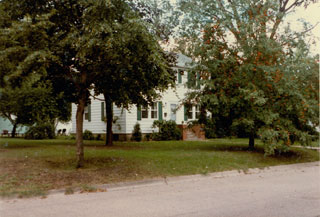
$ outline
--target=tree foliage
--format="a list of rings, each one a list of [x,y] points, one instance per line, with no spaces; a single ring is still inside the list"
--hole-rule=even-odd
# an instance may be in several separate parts
[[[12,137],[15,137],[16,128],[20,126],[28,126],[30,127],[36,125],[51,125],[53,126],[56,119],[63,121],[69,121],[71,116],[71,107],[69,103],[63,98],[63,94],[55,95],[52,90],[48,85],[42,85],[38,84],[37,87],[35,84],[31,85],[24,84],[22,87],[12,89],[8,87],[1,89],[2,93],[0,99],[0,116],[4,117],[10,121],[13,127],[12,132]]]
[[[3,15],[0,21],[0,60],[1,64],[0,69],[0,85],[1,89],[0,104],[0,115],[9,120],[13,126],[12,133],[13,138],[15,135],[16,128],[21,125],[31,126],[37,124],[53,124],[55,119],[59,119],[63,121],[69,121],[71,115],[70,104],[64,98],[64,94],[61,90],[53,88],[52,82],[46,80],[46,59],[49,55],[44,48],[48,45],[43,23],[32,25],[27,18],[19,21],[20,17],[11,20],[7,9],[8,2],[1,2],[0,7],[1,14]]]
[[[105,100],[107,120],[107,134],[106,145],[112,145],[112,121],[113,117],[112,110],[113,104],[123,108],[128,108],[133,104],[143,104],[152,103],[155,99],[159,97],[159,93],[166,89],[169,85],[173,85],[174,77],[173,72],[169,66],[172,59],[171,55],[163,52],[157,40],[156,33],[151,30],[148,24],[143,21],[144,15],[137,16],[127,3],[123,1],[110,1],[108,7],[98,4],[93,8],[91,17],[95,18],[97,14],[105,14],[97,20],[89,22],[100,27],[89,33],[87,36],[90,43],[87,47],[86,59],[94,63],[91,70],[96,71],[94,85],[94,90],[96,95],[103,94]],[[130,6],[137,10],[147,6],[144,5],[134,4]]]
[[[296,7],[304,4],[308,5],[311,1],[250,1],[246,0],[234,1],[202,1],[184,0],[180,2],[180,9],[187,13],[184,20],[184,30],[182,35],[184,39],[182,48],[196,60],[197,64],[192,70],[201,72],[201,82],[204,88],[195,91],[189,95],[189,100],[198,103],[212,113],[213,120],[218,119],[226,120],[227,127],[233,131],[237,129],[245,129],[250,136],[249,147],[254,148],[254,137],[259,135],[265,145],[267,153],[273,153],[276,149],[289,147],[294,137],[305,145],[309,140],[312,129],[320,124],[317,115],[319,110],[318,105],[318,70],[319,65],[317,57],[312,57],[304,40],[309,28],[307,24],[305,32],[294,32],[287,27],[281,31],[279,27],[286,15]]]
[[[4,11],[9,11],[1,21],[4,30],[10,39],[15,32],[19,32],[24,42],[24,46],[16,46],[14,42],[5,46],[5,52],[9,55],[11,50],[14,61],[8,61],[12,70],[1,69],[1,82],[8,82],[14,84],[24,81],[29,77],[39,76],[51,81],[53,89],[63,92],[65,100],[77,104],[76,120],[77,166],[82,167],[84,162],[83,137],[83,119],[84,109],[90,100],[90,96],[95,88],[96,93],[108,94],[116,104],[126,107],[130,104],[135,103],[140,104],[150,102],[158,96],[158,91],[163,91],[171,82],[172,78],[166,57],[155,38],[151,34],[146,25],[125,0],[91,0],[85,1],[71,0],[67,1],[3,0],[0,4]]]

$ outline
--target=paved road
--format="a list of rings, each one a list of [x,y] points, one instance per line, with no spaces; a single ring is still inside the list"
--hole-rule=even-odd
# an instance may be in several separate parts
[[[261,170],[248,170],[246,174],[235,171],[211,174],[207,176],[200,175],[167,179],[167,183],[162,181],[133,185],[109,188],[107,192],[97,193],[65,195],[61,193],[50,194],[47,199],[25,199],[0,201],[0,217],[113,217],[187,217],[240,216],[247,217],[264,216],[295,217],[313,217],[320,216],[320,176],[319,163],[298,164],[287,166],[279,166]]]

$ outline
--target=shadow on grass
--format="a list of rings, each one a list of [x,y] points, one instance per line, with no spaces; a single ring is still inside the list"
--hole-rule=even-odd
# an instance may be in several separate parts
[[[167,144],[163,146],[159,145],[152,145],[149,147],[144,146],[139,148],[143,149],[167,151],[180,151],[178,150],[185,151],[202,151],[209,152],[207,151],[218,152],[242,152],[255,153],[259,153],[263,154],[264,153],[264,149],[261,145],[257,145],[254,150],[249,150],[248,145],[246,144],[214,144],[207,142],[198,142],[198,144],[191,144],[189,145],[188,143],[180,145],[181,144],[177,144],[169,145]]]
[[[97,167],[101,168],[103,167],[108,168],[117,166],[122,165],[133,165],[133,162],[132,162],[127,159],[119,157],[86,157],[84,163],[85,166],[81,169],[91,168],[95,168]],[[76,168],[76,159],[53,160],[51,160],[51,159],[49,160],[45,160],[45,163],[49,168],[54,169],[65,169]]]
[[[128,143],[123,144],[119,143],[117,144],[116,144],[112,146],[107,146],[103,144],[84,144],[84,147],[87,148],[97,149],[106,150],[136,150],[143,149],[145,148],[140,146],[126,145]]]
[[[2,145],[1,144],[0,149],[4,150],[9,149],[24,149],[33,148],[37,148],[41,146],[42,145],[27,145],[13,144],[9,144],[7,145]]]
[[[217,151],[224,152],[228,151],[233,152],[241,152],[258,153],[264,153],[264,149],[261,147],[255,147],[255,149],[251,150],[246,146],[248,145],[213,145],[209,146],[201,147],[199,149],[207,151]]]

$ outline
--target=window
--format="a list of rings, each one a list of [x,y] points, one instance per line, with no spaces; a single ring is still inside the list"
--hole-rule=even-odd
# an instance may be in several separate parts
[[[195,118],[198,119],[200,118],[200,106],[197,105],[195,108]]]
[[[88,120],[89,116],[88,110],[88,106],[87,105],[84,109],[84,119],[87,120]]]
[[[104,102],[101,102],[101,121],[105,121],[106,113],[106,111],[104,107]]]
[[[188,121],[188,119],[193,119],[193,112],[192,105],[190,104],[185,104],[184,107],[184,121]]]
[[[184,74],[182,70],[179,70],[178,73],[178,77],[177,81],[178,79],[178,84],[181,84],[182,82],[182,75]]]
[[[148,118],[148,107],[147,106],[143,106],[141,109],[142,118]]]
[[[187,115],[188,119],[193,119],[193,115],[192,106],[188,106],[187,111]]]
[[[87,105],[89,106],[84,107],[84,119],[90,121],[91,121],[91,104]]]
[[[153,103],[151,106],[151,118],[153,119],[157,119],[158,116],[157,103]]]
[[[198,71],[196,74],[196,88],[199,89],[200,89],[200,81],[201,77],[200,79],[200,74]]]
[[[90,123],[91,119],[91,104],[90,104],[84,108],[84,119],[89,121]]]

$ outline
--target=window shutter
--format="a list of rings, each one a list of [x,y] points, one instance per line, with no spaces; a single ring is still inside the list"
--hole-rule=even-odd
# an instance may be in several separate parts
[[[162,113],[162,102],[158,102],[158,106],[159,118],[158,117],[159,120],[163,120]]]
[[[194,73],[188,71],[188,75],[187,73],[188,78],[187,87],[190,88],[194,88],[196,85],[196,81],[195,74],[192,74]]]
[[[137,106],[137,120],[141,120],[141,106]]]
[[[91,104],[89,104],[88,107],[88,120],[90,123],[91,119]]]
[[[197,89],[200,89],[200,74],[198,71],[196,75],[197,76],[196,83],[197,87],[196,85]]]
[[[101,102],[101,121],[105,121],[104,112],[104,102]]]
[[[179,70],[178,73],[178,83],[181,84],[182,83],[182,79],[181,70]]]
[[[184,121],[187,121],[188,120],[187,107],[188,106],[184,105]]]

